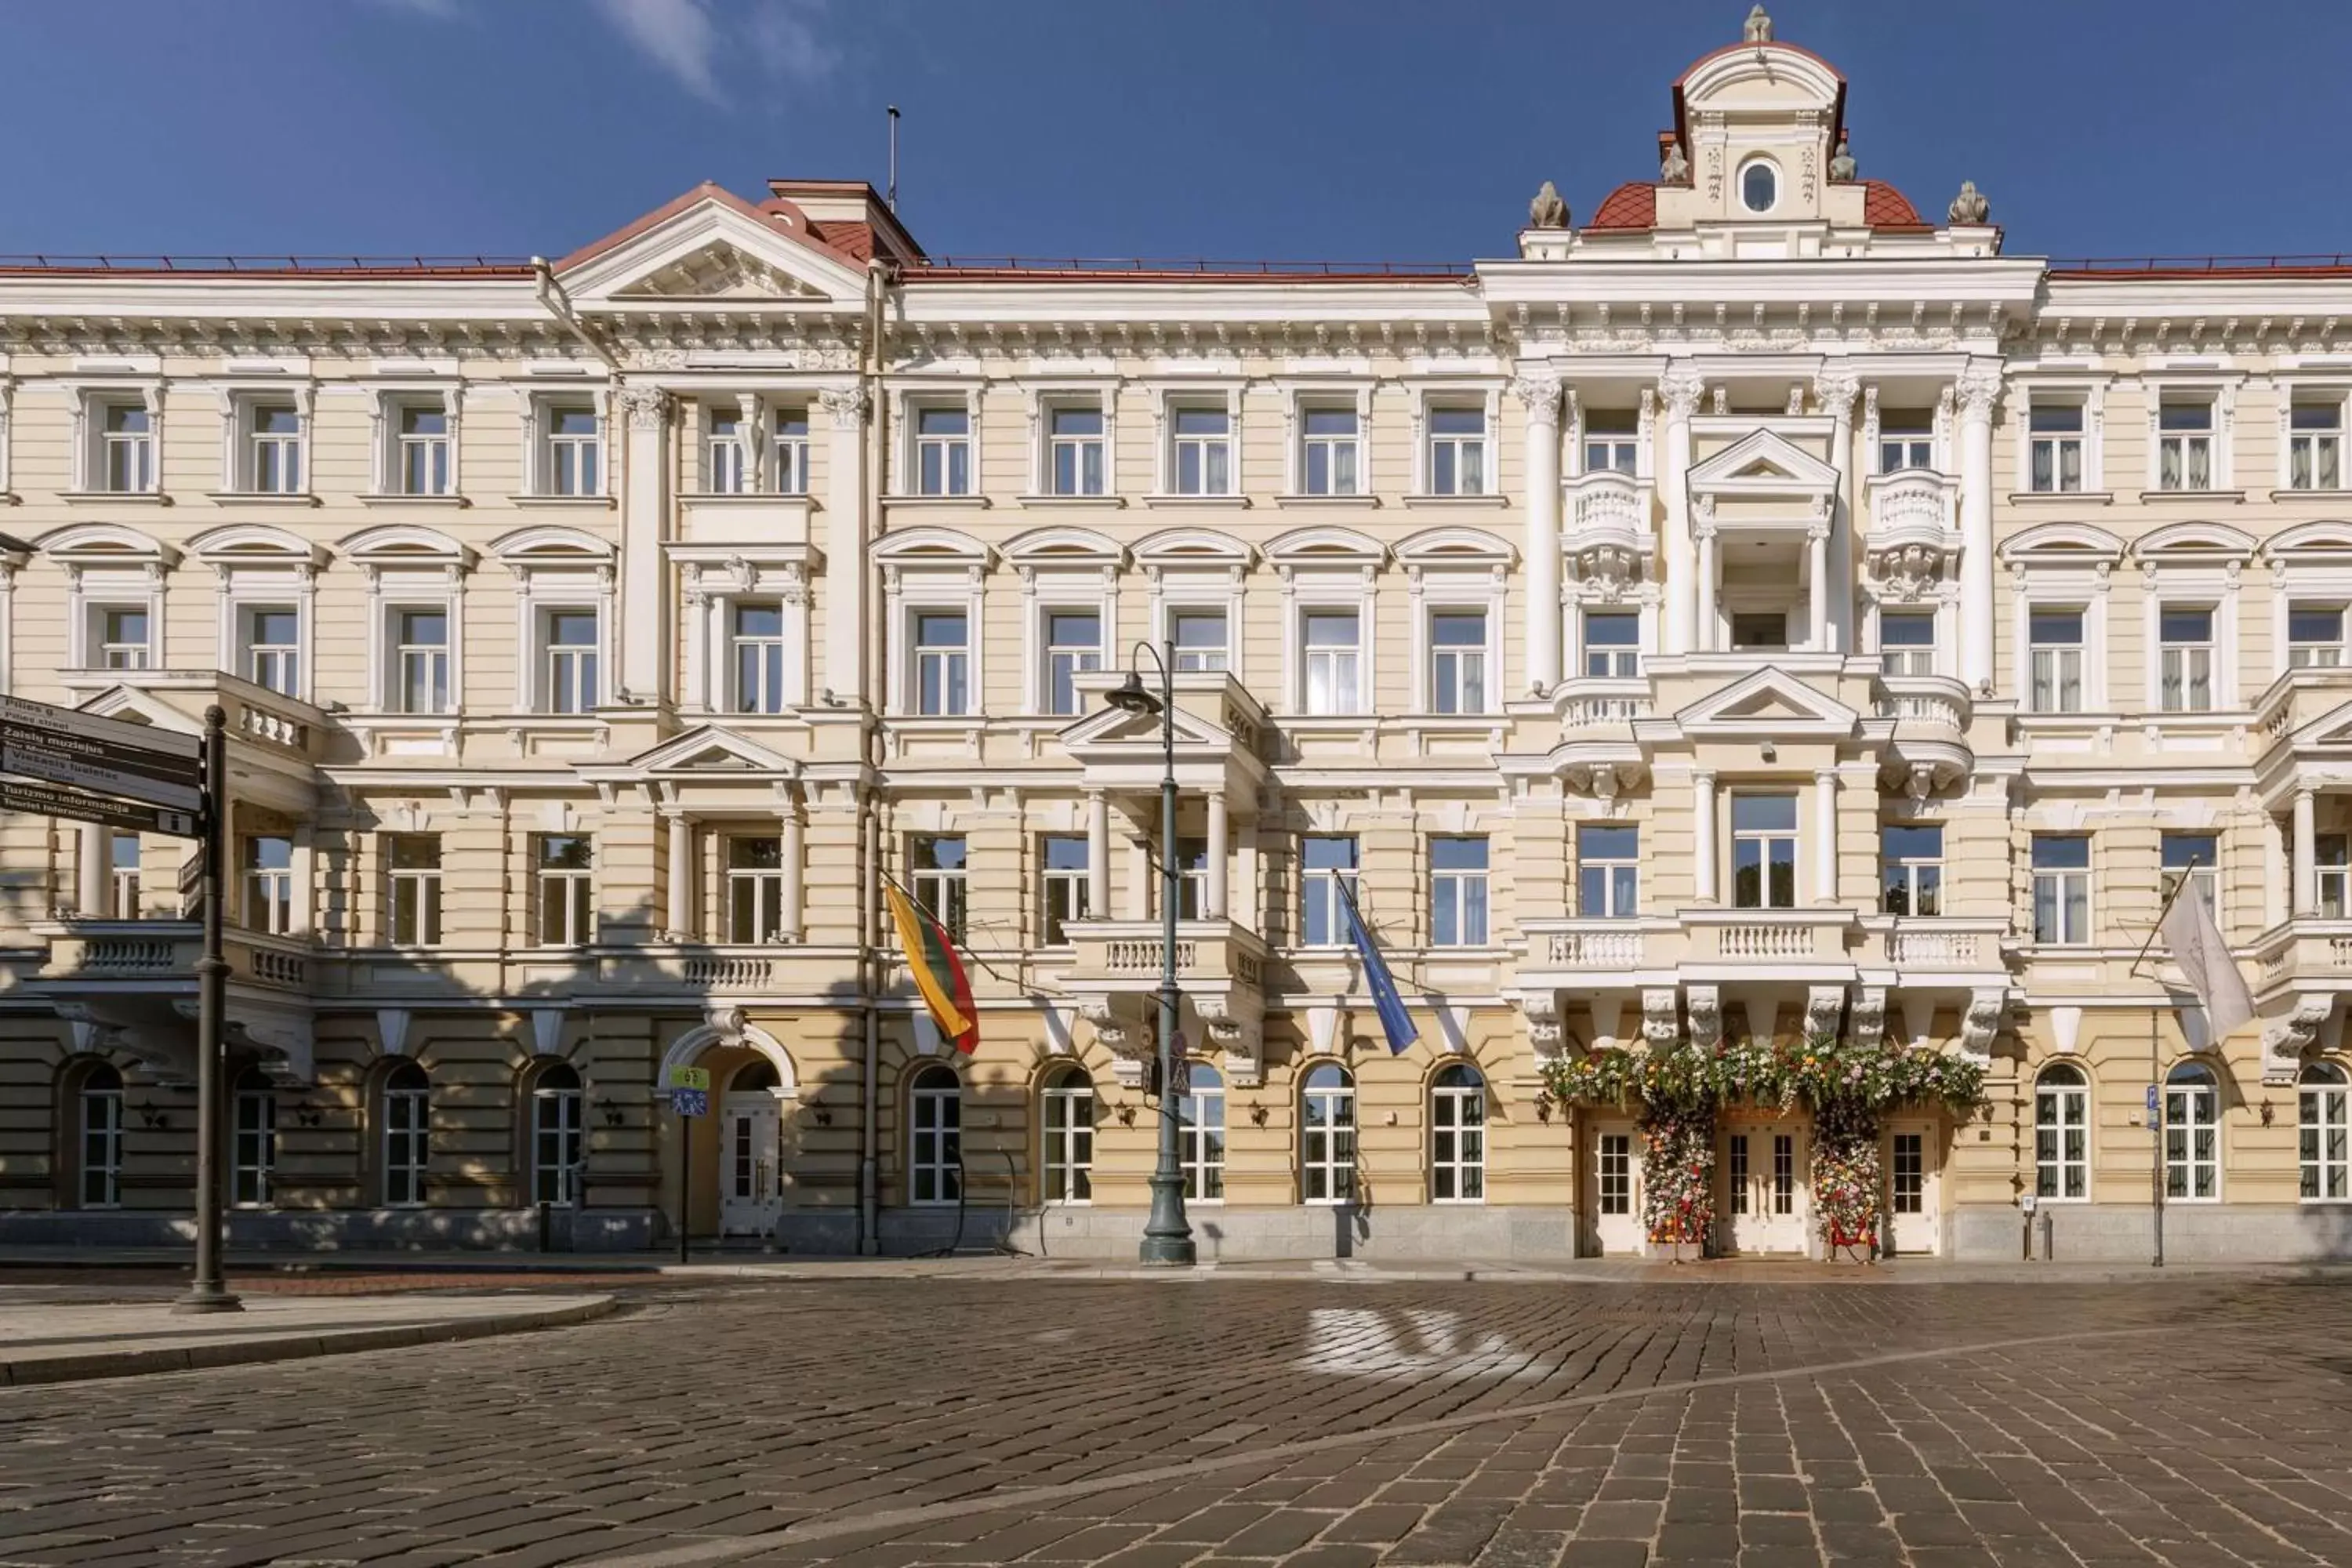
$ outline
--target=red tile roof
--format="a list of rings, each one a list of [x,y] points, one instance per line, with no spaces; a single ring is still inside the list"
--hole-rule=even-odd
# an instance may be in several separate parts
[[[1587,230],[1645,230],[1655,226],[1656,187],[1647,182],[1629,182],[1619,186],[1605,198],[1584,226]]]
[[[807,219],[807,227],[811,236],[828,247],[860,264],[869,260],[874,254],[874,236],[870,225],[855,221]]]
[[[1873,229],[1927,227],[1909,200],[1891,184],[1880,181],[1864,179],[1860,181],[1864,192],[1864,220]]]

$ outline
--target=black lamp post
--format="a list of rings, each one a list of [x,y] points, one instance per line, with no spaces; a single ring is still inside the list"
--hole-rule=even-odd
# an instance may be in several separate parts
[[[1156,696],[1145,687],[1139,668],[1131,665],[1123,682],[1108,695],[1108,703],[1125,712],[1161,717],[1164,764],[1161,785],[1162,959],[1157,1047],[1161,1093],[1156,1166],[1150,1180],[1152,1202],[1139,1248],[1139,1261],[1146,1266],[1191,1267],[1197,1255],[1184,1208],[1183,1180],[1180,1165],[1173,1054],[1181,1002],[1176,968],[1179,874],[1176,863],[1177,784],[1174,764],[1173,642],[1165,648],[1142,641],[1136,647],[1150,652],[1160,676],[1160,693]]]

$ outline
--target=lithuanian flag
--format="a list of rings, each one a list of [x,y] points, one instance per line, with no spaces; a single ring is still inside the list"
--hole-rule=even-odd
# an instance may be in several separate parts
[[[969,982],[951,941],[941,924],[891,882],[885,881],[884,892],[913,981],[940,1034],[950,1040],[958,1051],[971,1055],[977,1047],[977,1013]]]

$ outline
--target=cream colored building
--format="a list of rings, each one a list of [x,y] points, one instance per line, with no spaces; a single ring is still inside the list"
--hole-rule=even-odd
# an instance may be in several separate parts
[[[1549,1055],[1667,1039],[1888,1034],[1990,1064],[1988,1112],[1889,1121],[1894,1243],[1905,1250],[2015,1257],[2028,1194],[2053,1215],[2060,1257],[2143,1257],[2150,1237],[2149,1085],[2169,1084],[2172,1256],[2300,1257],[2352,1247],[2340,994],[2351,984],[2351,500],[2343,474],[2352,277],[2326,269],[2092,270],[2008,255],[1972,190],[1927,216],[1843,155],[1844,80],[1801,47],[1752,39],[1706,56],[1674,85],[1671,126],[1583,224],[1541,201],[1512,258],[1422,271],[964,264],[929,258],[864,184],[778,180],[757,204],[707,184],[553,265],[41,265],[0,277],[0,687],[181,731],[219,702],[234,728],[234,1239],[290,1244],[644,1246],[667,1236],[680,1163],[664,1069],[700,1064],[716,1086],[691,1153],[693,1229],[806,1248],[907,1250],[1004,1233],[1049,1254],[1132,1255],[1151,1160],[1159,731],[1103,702],[1141,638],[1175,644],[1192,1220],[1205,1255],[1551,1257],[1639,1248],[1638,1142],[1629,1121],[1550,1103],[1538,1076]],[[150,1241],[184,1233],[194,1149],[192,925],[175,890],[184,843],[8,816],[0,837],[0,1238]],[[2193,866],[2255,988],[2262,1023],[2215,1047],[2168,967],[2133,968],[2168,870]],[[1718,1152],[1724,1247],[1801,1252],[1812,1240],[1802,1119],[1732,1115]],[[982,1040],[967,1059],[929,1031],[876,908],[878,869],[952,915],[972,957]],[[1336,918],[1331,877],[1360,871],[1360,899],[1412,1005],[1421,1041],[1391,1058]]]

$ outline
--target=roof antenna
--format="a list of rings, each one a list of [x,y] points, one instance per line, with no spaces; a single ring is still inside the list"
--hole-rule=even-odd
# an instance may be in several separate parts
[[[896,104],[887,105],[889,131],[888,174],[886,205],[895,217],[897,202],[898,169],[898,137],[900,111]]]

